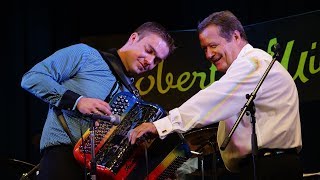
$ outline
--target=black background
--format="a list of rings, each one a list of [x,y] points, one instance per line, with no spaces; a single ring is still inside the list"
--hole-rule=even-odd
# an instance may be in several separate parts
[[[35,164],[39,161],[38,143],[47,109],[47,105],[21,89],[20,84],[22,75],[33,65],[60,48],[79,42],[81,38],[89,36],[130,33],[138,26],[145,21],[157,21],[171,31],[180,30],[195,29],[198,22],[208,15],[213,12],[227,9],[232,11],[244,25],[248,25],[312,11],[319,9],[315,0],[303,0],[286,1],[276,0],[266,1],[240,0],[236,1],[228,0],[175,0],[144,1],[124,0],[112,1],[108,0],[100,1],[95,0],[79,1],[66,1],[12,0],[6,5],[1,5],[1,15],[2,19],[1,55],[2,68],[1,73],[2,82],[1,95],[2,106],[1,111],[3,124],[1,134],[2,140],[1,157],[16,159]],[[312,165],[305,167],[306,172],[319,168]],[[317,143],[316,136],[309,139],[315,139],[315,147]],[[315,26],[319,26],[319,22],[315,22]],[[306,108],[305,111],[313,111]]]

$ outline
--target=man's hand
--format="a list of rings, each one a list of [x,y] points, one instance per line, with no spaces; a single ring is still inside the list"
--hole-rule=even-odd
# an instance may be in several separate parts
[[[149,122],[145,123],[144,123],[133,129],[129,135],[129,142],[131,142],[131,144],[135,144],[136,140],[142,136],[147,133],[156,134],[154,135],[158,134],[157,130],[153,123]]]
[[[83,114],[94,114],[107,115],[111,115],[111,109],[110,105],[106,102],[102,100],[94,98],[91,98],[81,97],[77,105],[77,109]]]

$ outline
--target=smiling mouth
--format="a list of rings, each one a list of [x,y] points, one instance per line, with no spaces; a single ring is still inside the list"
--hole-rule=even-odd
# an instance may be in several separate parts
[[[145,68],[141,62],[139,62],[140,66],[138,66],[138,69],[141,71],[145,71]]]
[[[213,63],[215,63],[221,60],[222,56],[221,56],[217,58],[216,58],[211,61]]]

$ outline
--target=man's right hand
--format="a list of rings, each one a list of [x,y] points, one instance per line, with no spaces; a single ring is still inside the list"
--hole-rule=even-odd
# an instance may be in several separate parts
[[[129,142],[131,142],[131,144],[135,144],[138,138],[139,138],[145,134],[147,133],[158,134],[157,130],[153,123],[149,122],[145,122],[147,123],[142,123],[142,124],[133,129],[129,135]]]
[[[100,99],[94,98],[81,97],[79,101],[78,100],[77,109],[83,114],[97,114],[106,115],[110,115],[112,114],[110,105],[106,102]]]

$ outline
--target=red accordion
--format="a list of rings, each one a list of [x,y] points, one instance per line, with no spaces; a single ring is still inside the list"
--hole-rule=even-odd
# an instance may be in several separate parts
[[[122,92],[115,95],[109,103],[112,108],[113,114],[117,114],[121,117],[121,121],[119,125],[115,126],[110,122],[99,120],[99,126],[95,127],[94,148],[96,162],[97,176],[98,179],[166,179],[172,176],[175,172],[188,158],[190,153],[189,146],[181,140],[179,136],[174,133],[170,135],[164,141],[158,138],[148,139],[143,143],[137,143],[132,146],[128,140],[128,132],[139,125],[144,122],[152,122],[164,117],[167,113],[158,105],[146,102],[136,97],[132,94],[128,92]],[[77,143],[74,148],[74,156],[79,163],[89,169],[91,165],[91,139],[89,138],[90,132],[89,128]]]

